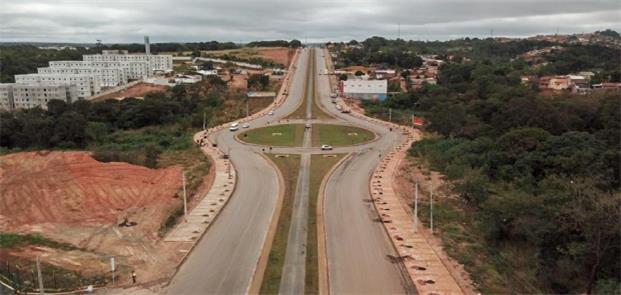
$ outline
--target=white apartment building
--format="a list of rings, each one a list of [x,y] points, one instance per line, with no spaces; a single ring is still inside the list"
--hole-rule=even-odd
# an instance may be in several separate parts
[[[46,67],[42,68],[38,68],[38,74],[61,74],[65,75],[69,74],[73,74],[96,75],[100,76],[101,82],[101,87],[114,87],[123,85],[128,84],[127,69],[119,67],[106,67],[102,68],[96,67]]]
[[[23,75],[15,75],[16,84],[51,84],[74,85],[77,92],[77,97],[82,98],[87,98],[93,95],[98,94],[101,90],[101,77],[98,75],[72,74],[25,74]]]
[[[12,109],[22,109],[33,108],[38,106],[44,109],[47,109],[47,102],[53,99],[64,100],[62,101],[70,102],[78,99],[78,92],[75,85],[61,84],[36,83],[30,84],[23,84],[15,83],[11,85],[13,98],[13,104]]]
[[[48,65],[52,68],[114,68],[122,68],[126,70],[127,79],[143,79],[147,77],[152,75],[152,71],[149,68],[149,63],[142,61],[50,61]],[[85,58],[88,55],[84,55]]]
[[[0,109],[9,110],[13,109],[13,93],[12,86],[13,88],[13,83],[0,83]]]
[[[144,62],[148,63],[149,76],[155,71],[171,71],[173,67],[172,64],[172,55],[157,55],[135,54],[128,54],[126,50],[104,50],[102,54],[88,55],[83,55],[83,60],[87,62]]]

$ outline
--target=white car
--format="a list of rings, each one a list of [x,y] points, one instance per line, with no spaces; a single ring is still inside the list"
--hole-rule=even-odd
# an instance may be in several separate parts
[[[230,123],[229,130],[232,131],[237,131],[239,128],[239,123],[235,122],[231,124]]]
[[[246,123],[241,126],[244,128],[248,128],[251,126],[247,123]]]
[[[322,145],[321,148],[321,150],[332,150],[332,147],[329,145]]]
[[[274,111],[271,111],[267,114],[271,116],[274,115]]]

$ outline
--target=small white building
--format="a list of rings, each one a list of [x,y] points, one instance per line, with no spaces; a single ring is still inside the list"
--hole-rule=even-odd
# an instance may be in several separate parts
[[[174,78],[175,84],[191,84],[199,82],[202,80],[202,76],[200,75],[178,75]]]
[[[344,97],[360,99],[375,99],[384,100],[387,95],[387,80],[348,80],[340,82],[340,87],[341,92]]]

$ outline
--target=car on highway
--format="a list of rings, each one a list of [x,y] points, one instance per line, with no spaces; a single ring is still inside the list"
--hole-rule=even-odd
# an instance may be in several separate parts
[[[239,128],[239,123],[237,122],[233,122],[235,123],[231,123],[229,127],[229,130],[232,131],[237,131]]]
[[[247,123],[246,123],[242,125],[242,128],[248,128],[251,126]]]
[[[332,146],[328,145],[322,145],[321,148],[321,150],[332,150]]]

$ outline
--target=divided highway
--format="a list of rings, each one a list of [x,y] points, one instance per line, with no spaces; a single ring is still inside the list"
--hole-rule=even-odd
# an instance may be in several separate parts
[[[329,286],[330,294],[397,294],[416,293],[395,258],[396,254],[381,224],[370,200],[369,185],[371,173],[377,165],[381,155],[388,152],[402,139],[399,133],[352,116],[340,113],[330,101],[330,90],[323,50],[304,49],[300,52],[288,96],[282,105],[274,110],[274,114],[258,118],[249,122],[251,129],[275,124],[290,113],[296,110],[302,101],[309,60],[315,64],[315,93],[321,107],[336,119],[290,120],[317,123],[338,123],[358,126],[374,131],[379,137],[373,142],[357,146],[336,148],[329,153],[353,153],[350,157],[336,169],[326,183],[325,192],[325,223]],[[237,186],[229,202],[188,257],[166,290],[166,294],[243,294],[248,292],[276,205],[278,190],[278,177],[272,166],[259,154],[261,147],[243,144],[235,140],[234,135],[238,134],[224,129],[211,135],[210,140],[216,143],[224,152],[229,154],[238,174]],[[298,294],[303,288],[304,272],[303,263],[295,253],[288,250],[285,262],[285,272],[281,286],[281,294]],[[299,249],[305,244],[306,229],[306,222],[299,222],[299,226],[292,225],[290,229],[304,231],[298,233],[290,232],[289,246]],[[305,138],[304,147],[274,148],[274,153],[301,153],[310,158],[310,153],[323,153],[316,148],[310,148],[309,139]],[[308,220],[300,213],[300,220]],[[307,111],[307,118],[310,111],[310,102]],[[296,197],[304,197],[307,193]]]

